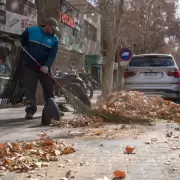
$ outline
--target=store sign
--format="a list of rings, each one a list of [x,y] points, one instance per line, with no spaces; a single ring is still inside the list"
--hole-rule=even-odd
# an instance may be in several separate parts
[[[13,13],[12,12],[3,10],[4,11],[2,14],[1,10],[0,11],[0,31],[6,32],[14,34],[21,34],[26,28],[37,24],[37,15],[24,16],[19,14]],[[3,13],[5,18],[5,20],[1,17]]]
[[[61,22],[72,28],[75,28],[75,23],[74,19],[70,16],[68,14],[64,13],[61,12],[60,14],[60,18]]]

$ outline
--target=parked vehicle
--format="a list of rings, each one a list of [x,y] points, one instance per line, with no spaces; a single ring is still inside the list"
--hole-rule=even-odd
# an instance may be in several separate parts
[[[70,84],[76,84],[80,86],[82,89],[84,94],[85,93],[88,97],[90,99],[91,99],[93,95],[93,89],[85,84],[85,83],[79,76],[75,74],[62,73],[58,72],[60,73],[56,74],[55,78],[62,86],[66,86]],[[56,85],[55,87],[55,94],[56,96],[60,96],[61,92],[60,94],[60,90]],[[88,91],[90,88],[90,92]]]
[[[124,74],[124,89],[127,90],[136,91],[140,91],[146,93],[150,95],[159,95],[166,99],[169,99],[180,100],[180,72],[173,56],[168,54],[140,54],[138,55],[133,55],[126,70]]]
[[[99,83],[91,76],[91,74],[84,73],[80,73],[79,75],[81,79],[82,78],[85,83],[90,86],[95,90],[99,89],[100,87]]]

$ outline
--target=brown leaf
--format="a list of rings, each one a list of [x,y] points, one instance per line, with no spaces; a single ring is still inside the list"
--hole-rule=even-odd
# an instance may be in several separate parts
[[[68,147],[64,148],[64,149],[62,153],[65,154],[70,154],[76,151],[75,150],[73,147]]]
[[[132,154],[135,149],[136,148],[134,148],[127,146],[126,147],[125,152],[128,154]]]
[[[71,176],[71,170],[70,170],[67,172],[66,173],[65,177],[68,178]]]
[[[104,132],[101,130],[97,130],[99,131],[96,133],[96,135],[100,135]]]
[[[5,145],[4,144],[0,144],[0,150],[5,148]]]
[[[116,171],[113,172],[113,173],[115,177],[124,178],[126,177],[126,175],[124,171],[118,170]]]
[[[52,146],[54,144],[54,140],[50,138],[45,138],[47,139],[43,139],[43,145]]]
[[[58,161],[59,160],[57,156],[51,156],[49,160],[52,161]]]

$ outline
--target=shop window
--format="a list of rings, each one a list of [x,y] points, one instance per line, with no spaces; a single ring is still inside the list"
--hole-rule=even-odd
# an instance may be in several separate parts
[[[84,31],[85,33],[84,34],[86,38],[93,41],[97,41],[97,30],[94,26],[89,23],[90,22],[85,21],[84,24],[85,22],[84,27]]]

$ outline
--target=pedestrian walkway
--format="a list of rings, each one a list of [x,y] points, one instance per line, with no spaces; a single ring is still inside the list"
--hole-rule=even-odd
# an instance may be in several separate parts
[[[51,163],[48,167],[40,169],[31,173],[30,177],[33,179],[42,180],[58,180],[65,176],[66,173],[71,170],[71,176],[76,180],[91,180],[101,178],[106,177],[110,180],[112,180],[114,170],[121,170],[125,172],[126,176],[125,180],[179,180],[180,174],[180,150],[174,147],[180,147],[180,141],[176,137],[180,135],[180,131],[176,131],[172,129],[170,124],[169,127],[162,125],[158,125],[153,131],[153,128],[147,132],[136,137],[135,139],[131,137],[126,137],[122,139],[115,140],[93,141],[71,141],[76,143],[77,151],[69,155],[60,157],[58,162]],[[8,178],[21,180],[25,180],[28,175],[26,174],[17,174],[11,173],[0,179],[4,180]],[[127,145],[137,148],[135,150],[135,154],[124,154],[124,150]],[[175,136],[169,137],[166,136],[166,130],[171,130]]]
[[[68,129],[66,128],[62,129],[48,126],[40,126],[41,122],[41,115],[43,107],[44,106],[39,106],[37,112],[34,116],[34,120],[28,120],[24,119],[25,115],[24,107],[18,108],[14,108],[0,109],[0,142],[2,143],[7,141],[11,141],[20,140],[18,141],[31,140],[37,139],[39,138],[38,134],[40,133],[38,132],[44,131],[46,132],[53,137],[66,138],[67,138],[68,134],[67,135]],[[71,120],[75,115],[70,112],[71,113],[66,113],[65,117],[62,118],[65,120]]]

